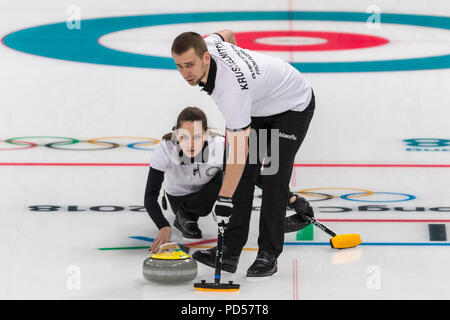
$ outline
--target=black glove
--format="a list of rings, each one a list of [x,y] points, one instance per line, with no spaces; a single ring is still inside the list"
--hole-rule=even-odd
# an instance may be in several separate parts
[[[214,205],[212,213],[213,213],[214,218],[218,225],[220,231],[223,232],[227,225],[228,225],[232,210],[233,207],[232,198],[219,196],[216,201]]]
[[[314,217],[314,213],[312,208],[307,200],[291,192],[289,193],[288,206],[288,207],[294,210],[304,222],[308,222],[308,218],[304,216]],[[290,199],[294,196],[297,198],[294,202],[290,202]]]

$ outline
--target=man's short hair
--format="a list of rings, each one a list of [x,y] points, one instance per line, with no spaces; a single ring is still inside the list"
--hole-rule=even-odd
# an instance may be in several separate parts
[[[173,42],[171,50],[172,54],[180,55],[185,53],[193,47],[198,57],[202,58],[207,49],[206,43],[203,39],[200,34],[193,32],[184,32],[176,37]]]

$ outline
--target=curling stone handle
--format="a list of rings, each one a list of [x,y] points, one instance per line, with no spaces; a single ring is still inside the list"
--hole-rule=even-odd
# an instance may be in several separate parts
[[[170,249],[174,249],[176,250],[180,249],[178,244],[174,242],[170,242],[172,243],[166,243],[161,245],[159,249],[161,250],[159,251],[165,251]]]

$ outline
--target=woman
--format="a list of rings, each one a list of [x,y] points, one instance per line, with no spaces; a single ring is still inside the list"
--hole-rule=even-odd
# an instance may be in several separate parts
[[[157,200],[164,180],[165,184],[165,194],[163,198],[163,208],[165,204],[165,195],[167,195],[172,210],[175,214],[174,226],[181,231],[185,238],[198,239],[203,236],[198,226],[199,217],[206,216],[211,212],[222,183],[222,172],[224,156],[224,137],[212,132],[208,129],[207,118],[203,111],[195,107],[187,107],[181,111],[172,133],[166,134],[156,148],[151,160],[151,164],[148,176],[144,203],[148,213],[159,229],[159,232],[151,247],[151,252],[157,252],[160,245],[169,242],[172,234],[170,224],[164,216]]]
[[[202,233],[198,226],[199,217],[207,216],[211,211],[222,185],[225,144],[225,138],[209,129],[206,116],[201,109],[194,107],[187,107],[181,111],[172,132],[163,136],[162,141],[158,144],[152,157],[146,186],[144,203],[149,215],[159,229],[158,234],[150,249],[152,253],[157,252],[162,244],[170,242],[172,232],[170,224],[164,216],[158,201],[163,182],[165,182],[165,188],[162,203],[165,210],[167,208],[166,196],[175,215],[174,226],[181,231],[185,238],[194,239],[201,239]],[[307,201],[300,197],[290,193],[290,200],[287,204],[289,208],[301,213],[313,216],[313,212]],[[299,213],[286,218],[285,232],[291,232],[299,230],[308,225]],[[261,180],[263,176],[259,175],[257,186],[262,186]]]

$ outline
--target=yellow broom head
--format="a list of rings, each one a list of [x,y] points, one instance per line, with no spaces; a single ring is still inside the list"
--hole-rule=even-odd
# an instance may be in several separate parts
[[[206,291],[227,292],[237,292],[241,289],[239,284],[233,284],[233,281],[229,281],[228,283],[218,283],[220,284],[212,283],[206,283],[206,281],[201,279],[201,283],[195,283],[194,285],[194,289],[200,291]]]
[[[195,290],[200,291],[220,292],[239,292],[239,288],[235,289],[226,289],[210,288],[206,288],[194,287]]]
[[[332,248],[339,249],[341,249],[355,247],[362,243],[362,242],[361,238],[359,234],[345,234],[341,235],[337,235],[329,240]]]

